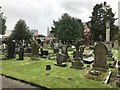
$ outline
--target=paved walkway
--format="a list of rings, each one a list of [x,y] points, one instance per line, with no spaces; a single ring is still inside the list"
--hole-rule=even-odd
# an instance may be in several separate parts
[[[4,76],[1,76],[0,74],[0,82],[1,80],[0,84],[0,90],[1,90],[1,88],[39,88],[38,90],[43,90],[45,89],[40,89],[39,87],[33,86],[32,86],[29,84],[24,83],[19,81],[8,78]]]

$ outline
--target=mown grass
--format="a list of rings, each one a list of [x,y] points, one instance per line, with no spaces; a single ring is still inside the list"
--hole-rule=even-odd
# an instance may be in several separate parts
[[[116,87],[108,84],[104,84],[100,81],[96,81],[89,79],[87,79],[84,75],[92,68],[90,67],[86,67],[86,64],[84,69],[78,69],[70,68],[71,64],[70,62],[67,62],[68,67],[60,67],[53,65],[57,62],[54,60],[49,60],[46,58],[40,58],[37,60],[31,60],[31,58],[29,57],[24,57],[24,60],[20,61],[15,59],[6,60],[2,60],[0,61],[0,65],[2,65],[2,68],[0,68],[0,73],[20,79],[37,84],[41,86],[43,86],[49,88],[114,88]],[[45,71],[46,64],[50,64],[51,66],[50,75],[46,75],[46,69]],[[118,58],[118,52],[114,51],[113,52],[113,53],[117,60]],[[69,54],[72,59],[71,51],[69,51]],[[88,52],[90,51],[86,51],[84,52]],[[52,52],[52,51],[53,50],[49,51]]]
[[[28,57],[25,57],[25,60],[21,61],[19,61],[15,59],[6,60],[0,61],[1,64],[2,62],[2,72],[0,72],[1,73],[10,76],[20,79],[37,84],[48,88],[111,88],[115,87],[108,84],[104,84],[101,82],[88,79],[84,77],[84,75],[90,68],[78,69],[70,68],[71,64],[71,63],[68,62],[67,65],[69,66],[65,67],[60,67],[53,65],[57,62],[56,61],[52,61],[44,58],[40,58],[39,60],[32,60]],[[46,71],[45,68],[46,64],[50,64],[52,69],[50,71],[50,75],[46,75]]]

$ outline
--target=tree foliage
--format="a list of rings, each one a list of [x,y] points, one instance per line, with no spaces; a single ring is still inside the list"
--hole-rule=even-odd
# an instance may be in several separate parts
[[[83,29],[84,31],[82,21],[80,19],[72,17],[66,13],[65,14],[64,13],[58,21],[53,21],[53,25],[54,25],[52,28],[51,34],[52,33],[54,33],[55,37],[56,37],[60,40],[65,41],[70,40],[68,41],[75,40],[77,39],[75,38],[81,38],[81,37],[83,33]]]
[[[0,6],[0,33],[1,35],[5,34],[6,28],[7,28],[5,24],[6,22],[6,18],[7,17],[3,16],[3,13]]]
[[[20,19],[16,24],[13,31],[12,32],[11,37],[18,42],[21,42],[19,41],[23,42],[23,40],[28,41],[29,41],[31,37],[31,33],[30,33],[29,29],[26,24],[25,21]]]
[[[112,41],[114,35],[118,33],[118,28],[115,24],[114,26],[114,23],[116,19],[114,18],[115,14],[112,12],[112,8],[110,8],[110,5],[109,7],[105,1],[104,3],[98,4],[95,5],[93,9],[91,20],[91,32],[93,36],[94,41],[98,41],[99,39],[100,34],[103,38],[104,41],[106,37],[106,21],[109,20],[110,22],[110,36]]]

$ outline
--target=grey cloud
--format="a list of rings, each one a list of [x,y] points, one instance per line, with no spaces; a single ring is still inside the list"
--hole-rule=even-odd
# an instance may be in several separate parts
[[[91,11],[93,7],[93,3],[91,2],[64,2],[61,4],[61,8],[62,7],[68,11],[70,12],[77,13],[81,13],[81,14],[85,12],[84,10],[86,9],[87,11]]]

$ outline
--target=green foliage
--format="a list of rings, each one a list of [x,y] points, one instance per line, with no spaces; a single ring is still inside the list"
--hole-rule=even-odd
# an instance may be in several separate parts
[[[1,6],[0,8],[0,33],[1,35],[5,34],[6,28],[7,28],[5,24],[6,23],[6,19],[4,15],[3,17],[3,12],[1,10]]]
[[[31,33],[30,33],[29,29],[26,24],[25,21],[20,19],[15,26],[13,31],[12,32],[11,37],[18,42],[20,41],[23,42],[23,40],[28,41],[29,41],[31,37]]]
[[[106,37],[106,21],[109,20],[110,22],[110,31],[111,29],[110,36],[112,41],[114,35],[118,33],[118,28],[115,24],[114,26],[114,23],[116,19],[114,18],[115,14],[112,12],[112,8],[109,7],[105,1],[102,5],[102,3],[100,4],[96,4],[93,9],[91,20],[91,32],[93,36],[94,41],[98,41],[99,39],[100,34],[103,38],[104,41]]]
[[[84,31],[82,21],[80,19],[69,16],[66,12],[65,14],[60,17],[62,18],[57,21],[53,21],[54,27],[53,25],[51,33],[54,33],[55,37],[56,37],[60,40],[65,41],[70,40],[68,41],[72,40],[76,40],[76,38],[81,38],[81,37],[83,34],[83,29]]]

